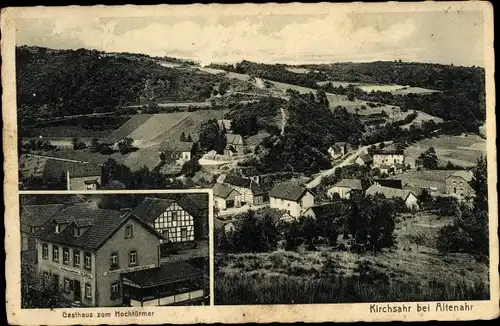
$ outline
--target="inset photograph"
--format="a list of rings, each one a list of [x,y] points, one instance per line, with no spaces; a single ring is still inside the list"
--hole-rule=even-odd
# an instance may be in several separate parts
[[[75,307],[167,306],[171,305],[182,306],[208,305],[210,300],[208,198],[207,193],[107,194],[53,194],[20,195],[21,251],[21,307],[25,309]]]

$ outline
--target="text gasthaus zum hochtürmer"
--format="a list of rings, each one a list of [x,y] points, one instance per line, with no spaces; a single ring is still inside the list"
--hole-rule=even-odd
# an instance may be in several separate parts
[[[108,318],[113,317],[117,318],[136,317],[150,317],[154,316],[154,311],[150,311],[128,310],[124,311],[120,310],[116,310],[113,315],[111,312],[66,312],[66,311],[62,313],[63,318]]]

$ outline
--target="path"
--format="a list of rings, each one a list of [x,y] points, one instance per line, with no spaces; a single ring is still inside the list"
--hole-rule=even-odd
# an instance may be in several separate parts
[[[325,177],[333,174],[337,168],[352,164],[353,164],[356,159],[361,155],[366,153],[368,149],[371,145],[362,146],[358,148],[355,152],[351,153],[339,164],[330,169],[322,171],[314,177],[315,178],[306,185],[309,189],[317,187],[321,182],[324,176]],[[385,141],[386,146],[393,142],[391,141]],[[378,146],[379,143],[373,144],[373,145]]]
[[[63,161],[79,163],[91,163],[86,161],[76,160],[68,159],[55,157],[43,155],[27,153],[26,155],[48,159]]]
[[[281,122],[281,136],[285,135],[284,134],[285,127],[287,122],[287,117],[286,110],[282,107],[280,107],[281,115],[282,113]]]

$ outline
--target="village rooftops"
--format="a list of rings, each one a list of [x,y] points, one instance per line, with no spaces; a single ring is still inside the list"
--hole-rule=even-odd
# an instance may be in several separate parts
[[[166,209],[172,205],[175,201],[171,199],[159,198],[149,197],[145,197],[136,207],[131,213],[147,223],[153,223]]]
[[[276,185],[272,188],[269,194],[269,197],[273,197],[291,201],[298,202],[305,194],[309,190],[298,182],[296,181],[286,181],[288,182],[283,182]]]
[[[213,189],[213,195],[217,197],[224,198],[226,198],[232,193],[230,192],[237,191],[235,190],[229,186],[223,184],[217,183],[213,186],[212,191]]]
[[[361,180],[359,179],[343,179],[333,186],[335,187],[340,187],[349,188],[355,190],[363,190]]]
[[[359,156],[359,160],[360,159],[364,162],[366,163],[374,161],[373,160],[373,159],[371,155],[367,154],[363,154]]]
[[[58,212],[64,208],[64,204],[48,204],[46,205],[25,205],[20,207],[20,211],[21,225],[36,227],[44,225],[48,221]]]
[[[175,262],[171,263],[165,264],[158,267],[122,274],[124,282],[128,281],[142,288],[146,288],[184,281],[192,280],[193,278],[202,277],[206,274],[203,271],[186,262]]]
[[[366,195],[369,195],[374,196],[377,194],[381,194],[385,196],[387,198],[393,199],[394,198],[401,198],[405,200],[412,192],[408,190],[399,189],[395,188],[381,186],[377,184],[375,184],[371,186],[366,190]]]
[[[222,120],[218,120],[218,123],[220,127],[224,127],[227,130],[231,130],[232,120],[226,119],[220,119]]]
[[[208,195],[204,194],[196,194],[187,194],[179,198],[176,203],[186,210],[189,214],[195,218],[203,218],[207,217],[208,211]]]
[[[230,174],[228,174],[224,179],[224,183],[238,187],[250,189],[254,195],[257,195],[265,193],[265,191],[261,189],[259,185],[250,179],[244,178]]]
[[[52,220],[47,222],[35,235],[40,240],[83,249],[94,251],[98,249],[116,232],[130,219],[134,219],[150,232],[160,239],[164,239],[158,232],[135,216],[129,212],[124,212],[113,210],[98,209],[83,205],[75,211],[70,210],[72,219],[68,216],[63,216],[65,211],[55,216]],[[56,232],[54,224],[57,220],[64,222],[71,223],[59,233]],[[74,232],[75,227],[86,226],[86,231],[78,236]]]
[[[405,169],[406,167],[406,165],[401,163],[394,163],[393,166],[397,169]]]
[[[459,170],[448,176],[447,178],[454,177],[460,177],[464,179],[465,181],[470,182],[472,179],[472,173],[469,171]]]
[[[190,152],[193,147],[194,142],[185,142],[169,140],[165,141],[160,144],[159,151],[164,152],[175,152],[179,153],[186,152]]]
[[[75,163],[68,166],[68,170],[70,175],[70,177],[82,177],[101,176],[102,172],[102,166],[98,164],[92,163],[79,163],[75,162]]]
[[[374,151],[374,155],[404,155],[404,150],[385,150],[379,149]]]
[[[347,213],[347,209],[345,205],[340,201],[335,201],[337,202],[326,203],[314,205],[310,207],[305,211],[312,210],[315,216],[341,216]]]
[[[244,141],[242,136],[238,134],[226,134],[226,138],[228,146],[229,145],[244,145]]]

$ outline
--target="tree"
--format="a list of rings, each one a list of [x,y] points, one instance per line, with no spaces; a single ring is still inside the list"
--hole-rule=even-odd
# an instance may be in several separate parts
[[[52,279],[46,279],[36,271],[36,265],[23,261],[21,263],[21,308],[25,309],[42,308],[62,308],[70,306],[70,301],[64,297],[63,293],[59,290],[59,285],[54,283]]]
[[[162,163],[166,163],[165,162],[167,158],[166,154],[164,152],[160,152],[160,155],[159,156]]]
[[[350,91],[347,93],[347,98],[349,101],[353,101],[355,100],[355,96],[354,92]]]
[[[183,130],[180,136],[180,140],[181,142],[185,142],[186,140],[185,132]]]
[[[434,148],[430,147],[429,149],[424,152],[425,153],[420,154],[418,158],[422,160],[422,163],[423,167],[430,169],[436,169],[438,166],[438,159]]]
[[[315,250],[314,244],[314,240],[319,234],[318,226],[315,218],[308,216],[304,217],[300,217],[300,225],[301,233],[304,237],[307,245],[307,250]]]
[[[424,233],[416,232],[416,233],[409,235],[409,240],[416,245],[416,251],[419,252],[419,247],[420,245],[424,245],[427,238],[425,234]]]
[[[94,138],[91,140],[91,144],[90,151],[93,152],[99,152],[100,148],[99,138],[98,140],[98,138]]]
[[[419,204],[420,202],[420,207],[425,208],[423,209],[428,209],[432,207],[434,202],[433,198],[430,193],[427,189],[423,189],[421,193],[419,194],[418,198]]]
[[[82,149],[86,147],[86,144],[77,137],[74,137],[72,140],[72,145],[74,150],[77,150]]]
[[[191,160],[188,161],[183,164],[181,171],[181,173],[187,177],[193,177],[196,173],[197,172],[201,170],[201,167],[198,161],[195,157],[192,157]]]
[[[285,249],[291,251],[296,250],[301,243],[302,241],[301,235],[299,227],[299,223],[296,221],[292,221],[287,227],[285,230],[284,234],[285,242]]]
[[[487,174],[487,161],[482,155],[478,158],[476,167],[473,170],[473,176],[470,185],[474,191],[475,194],[473,202],[474,206],[474,211],[488,211],[488,197]]]
[[[199,143],[201,147],[206,150],[214,150],[221,155],[226,145],[226,135],[224,131],[220,129],[218,122],[214,119],[210,119],[202,123],[200,128]]]
[[[191,134],[189,133],[186,139],[187,142],[193,142],[193,140]]]
[[[117,145],[120,153],[123,155],[129,153],[133,148],[132,143],[133,145],[133,139],[128,137],[126,137],[119,141]]]

